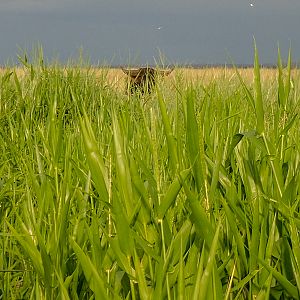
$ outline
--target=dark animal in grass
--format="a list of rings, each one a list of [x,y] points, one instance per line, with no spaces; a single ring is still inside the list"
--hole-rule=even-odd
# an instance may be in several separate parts
[[[152,89],[155,85],[155,83],[157,76],[166,76],[170,74],[173,70],[174,69],[165,69],[167,70],[158,69],[150,67],[141,67],[139,68],[122,68],[123,72],[129,77],[128,86],[128,88],[131,94],[136,93],[134,92],[139,91],[143,94],[148,93],[150,93]]]

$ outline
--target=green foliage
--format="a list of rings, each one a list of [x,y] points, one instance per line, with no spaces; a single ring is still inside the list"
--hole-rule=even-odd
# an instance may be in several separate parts
[[[277,82],[264,82],[258,59],[258,52],[255,47],[253,85],[246,82],[241,73],[204,83],[199,80],[193,83],[180,77],[180,69],[170,85],[167,81],[160,81],[152,94],[126,95],[125,91],[107,83],[107,72],[85,68],[49,66],[31,64],[25,55],[23,75],[18,74],[16,70],[8,70],[0,76],[0,229],[0,299],[277,299],[300,298],[300,228],[299,213],[300,177],[299,94],[299,75],[291,66],[291,54],[285,70],[278,50],[278,71]]]

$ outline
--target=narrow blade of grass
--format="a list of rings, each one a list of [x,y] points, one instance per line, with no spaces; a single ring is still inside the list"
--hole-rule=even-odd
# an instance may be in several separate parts
[[[172,128],[171,128],[169,116],[168,117],[166,106],[162,95],[160,91],[157,89],[157,93],[159,105],[165,132],[168,146],[168,150],[170,162],[171,167],[173,172],[171,173],[174,173],[177,168],[178,160],[178,156],[176,150],[177,149],[176,142],[175,138],[172,132]]]
[[[107,174],[102,157],[101,157],[91,125],[88,118],[84,112],[84,116],[80,118],[80,126],[83,138],[86,154],[87,160],[92,176],[96,188],[99,194],[103,201],[108,202],[109,197],[108,196],[108,183]]]
[[[256,43],[254,43],[254,78],[255,96],[255,100],[256,120],[256,129],[258,134],[261,134],[264,130],[264,111],[262,93],[261,87],[260,70],[259,60],[257,46],[256,48]]]
[[[193,90],[190,89],[187,95],[187,114],[186,118],[187,136],[187,146],[189,153],[190,162],[192,166],[193,174],[194,175],[198,193],[204,192],[204,187],[205,177],[204,179],[205,168],[204,163],[205,165],[204,151],[202,133],[202,127],[199,129],[195,112],[194,101],[194,95]]]
[[[283,77],[283,70],[281,56],[280,49],[278,46],[278,62],[277,66],[278,74],[278,99],[279,105],[283,108],[287,107],[286,106],[286,98],[284,82]]]
[[[208,256],[207,265],[203,273],[200,283],[201,289],[200,287],[199,296],[198,300],[199,299],[207,299],[207,295],[209,283],[210,278],[211,279],[214,263],[215,265],[215,257],[217,249],[218,243],[219,234],[221,226],[221,223],[219,223],[216,230],[211,246],[211,248]]]
[[[299,299],[299,293],[298,289],[279,272],[269,265],[268,263],[261,259],[259,259],[259,262],[271,273],[282,286],[288,293],[291,296],[295,299]]]
[[[99,274],[94,265],[90,259],[74,240],[70,239],[70,242],[79,261],[80,261],[83,271],[91,289],[92,289],[95,294],[95,299],[99,300],[103,299],[107,299],[108,300],[105,287],[103,283],[104,282],[99,275]]]
[[[158,218],[161,219],[163,218],[166,212],[169,208],[175,201],[177,196],[181,189],[182,185],[182,181],[184,182],[187,178],[190,173],[190,169],[181,172],[179,177],[175,179],[169,187],[165,195],[161,201],[161,203],[158,209]]]

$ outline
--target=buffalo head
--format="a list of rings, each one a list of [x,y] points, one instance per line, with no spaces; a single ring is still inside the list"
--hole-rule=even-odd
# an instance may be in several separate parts
[[[143,94],[146,92],[151,92],[151,90],[155,84],[156,77],[159,75],[162,76],[166,76],[170,74],[173,70],[174,69],[165,69],[167,70],[158,69],[150,67],[141,67],[139,68],[122,68],[123,72],[129,77],[129,88],[131,93],[133,93],[138,90],[140,90]]]

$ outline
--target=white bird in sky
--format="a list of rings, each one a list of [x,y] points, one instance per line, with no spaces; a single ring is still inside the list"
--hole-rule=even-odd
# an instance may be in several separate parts
[[[249,4],[251,5],[249,6],[254,7],[254,4],[252,3]]]

